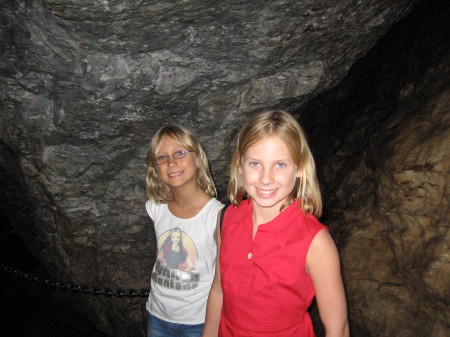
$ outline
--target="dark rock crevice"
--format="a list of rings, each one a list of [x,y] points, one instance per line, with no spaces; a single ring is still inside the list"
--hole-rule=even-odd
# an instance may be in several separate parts
[[[317,160],[326,203],[326,212],[322,220],[329,224],[341,252],[348,295],[352,334],[368,336],[421,336],[444,335],[448,321],[448,300],[449,288],[438,281],[438,274],[448,275],[449,268],[447,252],[449,209],[448,177],[449,159],[449,69],[450,43],[447,37],[450,8],[445,2],[420,2],[407,18],[393,26],[389,32],[363,59],[356,63],[341,84],[307,103],[298,113],[308,131]]]

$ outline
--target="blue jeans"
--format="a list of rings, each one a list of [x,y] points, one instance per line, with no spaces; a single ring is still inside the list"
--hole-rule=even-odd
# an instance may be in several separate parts
[[[197,337],[201,337],[204,328],[204,324],[191,325],[185,324],[180,324],[168,322],[160,319],[154,316],[149,314],[148,316],[147,333],[147,337]]]

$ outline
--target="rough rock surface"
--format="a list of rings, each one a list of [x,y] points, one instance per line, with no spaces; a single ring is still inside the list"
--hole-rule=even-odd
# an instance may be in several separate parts
[[[434,7],[422,1],[407,18],[393,27],[386,37],[360,62],[354,66],[340,86],[309,102],[301,111],[301,118],[308,127],[310,136],[321,170],[320,178],[324,188],[327,213],[323,220],[330,225],[341,254],[353,336],[377,337],[382,336],[447,336],[450,317],[449,303],[450,291],[449,233],[450,112],[450,43],[448,39],[450,7],[444,2],[434,2]]]
[[[22,1],[4,0],[1,5],[0,110],[0,150],[1,208],[37,258],[55,278],[96,287],[123,288],[147,288],[154,251],[153,233],[144,209],[144,158],[151,135],[164,123],[176,122],[187,126],[199,135],[211,161],[213,174],[223,197],[231,141],[242,119],[261,109],[276,107],[288,109],[304,118],[320,158],[333,158],[329,161],[319,159],[326,195],[331,205],[328,218],[342,252],[351,318],[360,336],[381,336],[395,330],[414,315],[427,314],[443,307],[442,299],[449,289],[435,281],[436,271],[448,270],[446,255],[442,255],[445,228],[448,221],[448,192],[444,173],[448,172],[448,150],[445,146],[446,97],[443,90],[416,102],[415,95],[424,96],[433,73],[432,69],[418,80],[402,84],[396,105],[389,108],[374,99],[358,106],[344,111],[331,108],[325,113],[303,106],[318,95],[340,83],[352,65],[365,54],[393,24],[408,13],[417,1],[261,1],[231,2],[201,1],[153,2],[126,0],[32,0]],[[145,317],[143,299],[110,298],[85,296],[78,299],[82,308],[102,330],[113,336],[141,336]],[[415,204],[432,193],[441,198],[441,207],[424,208],[422,213],[415,213]],[[407,307],[400,302],[409,296],[418,304],[428,296],[436,301],[407,315]],[[436,336],[448,318],[444,309],[435,324],[425,324]],[[422,114],[437,115],[429,125],[414,125]],[[383,313],[388,307],[403,313],[396,321]],[[416,274],[413,256],[425,260]],[[422,137],[405,142],[411,130]],[[323,129],[332,137],[325,137],[314,131]],[[441,130],[436,136],[428,137],[429,130]],[[448,71],[447,65],[440,64],[439,72]],[[392,271],[374,267],[389,265]],[[355,261],[362,253],[368,259]],[[390,56],[384,56],[388,69]]]

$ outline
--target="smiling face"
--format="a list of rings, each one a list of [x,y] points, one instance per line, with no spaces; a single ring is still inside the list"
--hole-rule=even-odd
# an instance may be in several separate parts
[[[296,178],[300,177],[300,173],[293,161],[289,150],[285,143],[277,136],[273,135],[264,139],[250,147],[243,156],[239,169],[242,174],[243,184],[247,193],[253,200],[253,206],[255,211],[261,210],[266,214],[273,214],[274,217],[279,214],[281,206],[294,189]]]
[[[166,163],[157,166],[159,177],[163,183],[167,184],[170,188],[178,188],[190,186],[191,187],[196,186],[196,177],[197,167],[195,161],[195,154],[192,152],[188,152],[184,158],[180,159],[174,159],[171,155],[176,152],[188,149],[179,143],[174,139],[168,135],[164,135],[161,140],[160,145],[155,157],[164,156],[170,156]]]
[[[177,245],[181,244],[180,243],[181,236],[181,232],[179,231],[173,231],[171,234],[171,236],[172,244]]]

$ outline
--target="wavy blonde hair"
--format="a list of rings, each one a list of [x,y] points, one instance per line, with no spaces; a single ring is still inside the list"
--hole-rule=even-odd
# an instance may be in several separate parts
[[[313,214],[319,218],[322,213],[322,200],[315,167],[315,163],[304,132],[298,122],[287,111],[271,110],[256,115],[245,123],[238,134],[236,142],[236,148],[232,160],[230,170],[230,180],[228,188],[228,195],[231,201],[234,205],[238,205],[242,200],[248,196],[244,188],[242,174],[239,169],[243,157],[250,147],[268,137],[275,135],[281,139],[287,146],[290,152],[293,162],[300,170],[301,176],[296,179],[295,185],[293,190],[281,207],[280,211],[290,205],[294,200],[299,199],[301,208],[304,212]]]
[[[196,137],[187,129],[178,125],[169,125],[160,128],[152,138],[148,152],[146,156],[147,171],[146,182],[146,193],[147,197],[156,203],[160,204],[164,203],[168,203],[172,201],[172,196],[170,187],[162,182],[159,178],[158,171],[158,167],[154,161],[159,150],[162,138],[167,135],[172,138],[189,151],[195,152],[195,161],[197,169],[196,180],[197,185],[209,195],[213,197],[217,192],[209,170],[209,166],[207,157]]]

